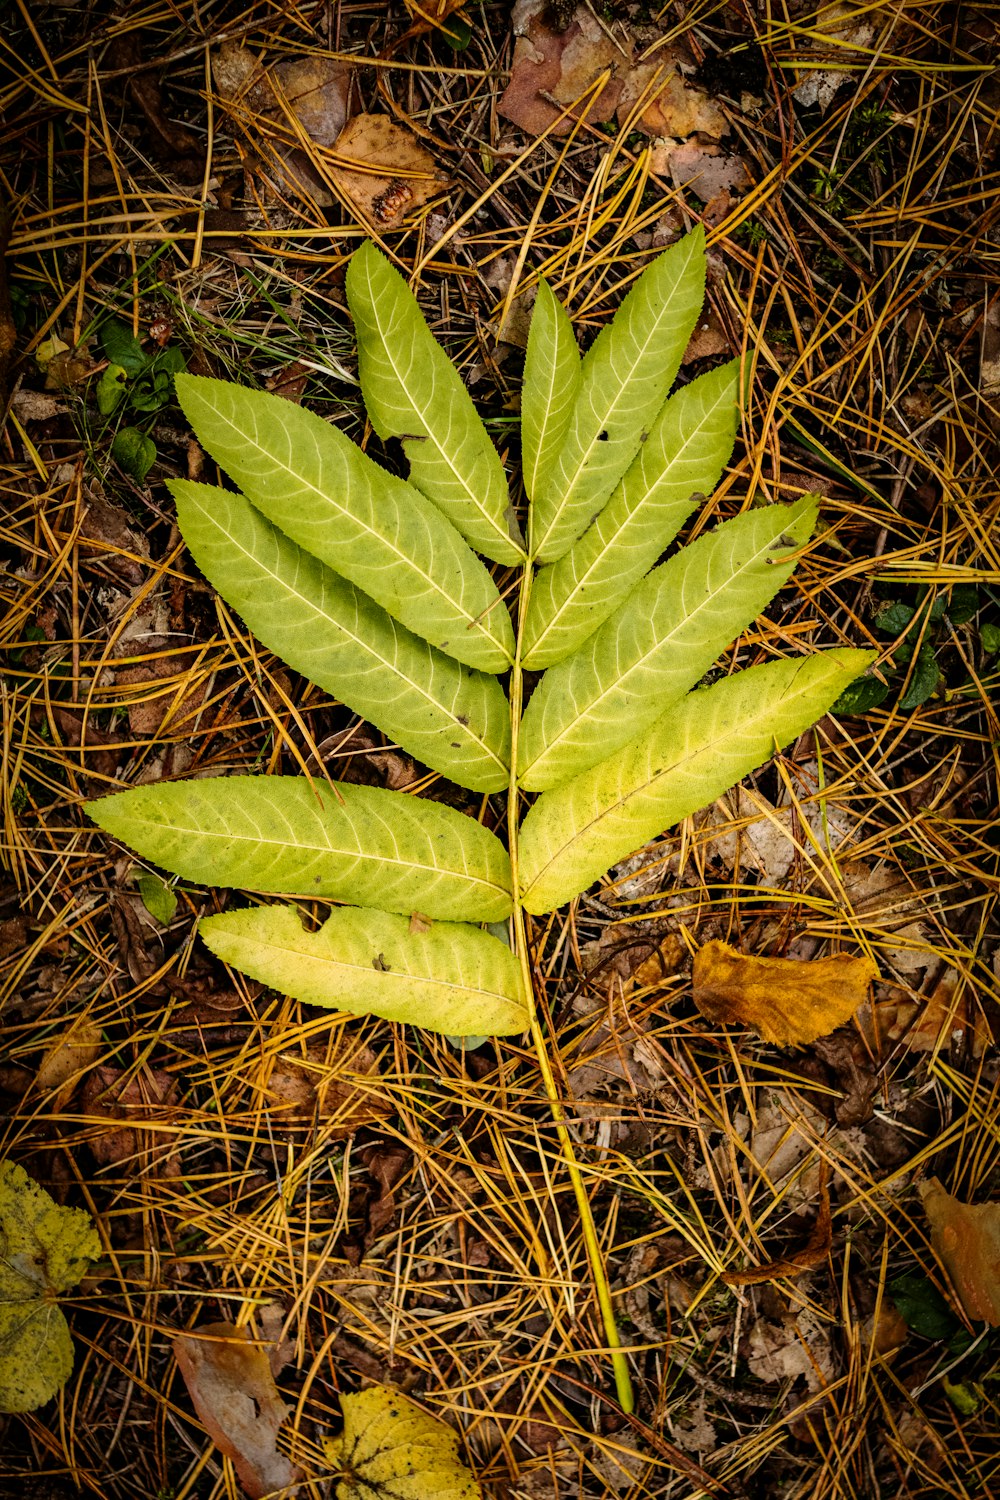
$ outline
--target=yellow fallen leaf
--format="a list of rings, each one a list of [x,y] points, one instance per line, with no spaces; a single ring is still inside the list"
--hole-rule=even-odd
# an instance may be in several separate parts
[[[964,1203],[949,1194],[935,1176],[920,1186],[921,1197],[931,1228],[932,1244],[954,1287],[970,1320],[1000,1326],[1000,1202],[989,1202],[977,1205]]]
[[[335,143],[336,162],[329,167],[329,175],[347,196],[363,218],[380,230],[393,225],[411,210],[421,205],[441,190],[444,180],[438,175],[434,158],[410,132],[380,114],[358,114],[349,121]],[[357,171],[349,166],[357,161]]]
[[[458,1439],[452,1429],[388,1386],[374,1386],[359,1393],[340,1396],[345,1428],[339,1437],[324,1440],[325,1455],[336,1476],[336,1500],[481,1500],[481,1488],[457,1456]]]
[[[60,1206],[14,1162],[0,1162],[0,1412],[27,1412],[47,1402],[67,1380],[73,1368],[73,1345],[67,1322],[55,1299],[82,1280],[90,1262],[101,1256],[101,1241],[86,1211]]]
[[[878,973],[870,958],[839,955],[807,961],[742,955],[726,943],[715,940],[704,945],[695,956],[693,968],[693,997],[700,1012],[712,1021],[749,1027],[767,1041],[783,1045],[807,1043],[827,1035],[846,1023],[868,996],[868,987]]]

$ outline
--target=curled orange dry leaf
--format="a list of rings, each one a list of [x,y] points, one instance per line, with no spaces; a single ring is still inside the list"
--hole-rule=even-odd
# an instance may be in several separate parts
[[[839,955],[806,961],[743,955],[722,941],[712,941],[701,947],[693,962],[693,991],[695,1003],[706,1018],[723,1024],[744,1025],[767,1041],[783,1045],[807,1043],[829,1034],[848,1021],[868,996],[869,984],[878,975],[874,963],[866,957]]]
[[[1000,1326],[1000,1202],[989,1202],[977,1205],[964,1203],[947,1192],[935,1176],[920,1186],[921,1199],[931,1227],[932,1244],[953,1285],[970,1320]]]

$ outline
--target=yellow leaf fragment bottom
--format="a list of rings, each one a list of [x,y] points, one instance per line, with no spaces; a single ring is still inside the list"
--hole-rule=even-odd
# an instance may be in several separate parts
[[[344,1427],[340,1437],[324,1439],[324,1454],[335,1473],[337,1500],[481,1500],[480,1486],[458,1457],[458,1438],[450,1427],[389,1387],[374,1386],[359,1393],[340,1396]]]
[[[693,999],[702,1015],[717,1023],[748,1026],[766,1041],[780,1045],[808,1043],[827,1035],[848,1022],[867,997],[870,983],[878,976],[875,964],[864,956],[837,955],[806,961],[743,955],[721,940],[704,944],[695,957],[693,971]]]
[[[3,1161],[0,1170],[0,1412],[27,1412],[45,1404],[65,1383],[73,1369],[73,1346],[67,1322],[54,1297],[77,1284],[101,1251],[100,1240],[87,1212],[60,1206],[14,1162]]]

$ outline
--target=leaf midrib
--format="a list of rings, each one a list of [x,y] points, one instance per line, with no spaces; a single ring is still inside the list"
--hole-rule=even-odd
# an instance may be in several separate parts
[[[476,497],[435,434],[433,424],[427,420],[427,408],[421,405],[404,379],[393,352],[396,341],[386,336],[379,312],[379,300],[375,293],[369,272],[365,271],[369,292],[369,303],[382,338],[382,351],[386,356],[401,387],[407,394],[425,429],[425,440],[431,442],[470,502],[505,546],[517,548],[516,542],[488,512]]]
[[[254,415],[254,443],[258,451],[263,454],[289,477],[305,487],[320,499],[326,501],[367,535],[389,549],[398,561],[429,585],[436,594],[460,613],[469,625],[480,629],[487,638],[501,650],[506,660],[510,660],[509,652],[482,621],[489,621],[489,609],[483,614],[474,615],[448,593],[434,577],[421,568],[391,540],[309,480],[303,478],[302,474],[264,448],[258,439],[258,422]],[[235,437],[245,440],[245,436],[229,416],[222,416],[216,411],[216,415],[229,426]],[[346,482],[350,487],[351,479],[348,473]]]
[[[616,532],[614,537],[595,557],[584,573],[574,584],[573,589],[556,611],[542,633],[531,645],[532,654],[540,649],[557,625],[565,612],[570,608],[596,568],[604,561],[610,552],[627,548],[628,543],[623,539],[653,492],[663,481],[662,472],[658,479],[649,483],[643,494],[635,502],[623,526]],[[670,466],[682,459],[689,446],[701,436],[710,416],[714,416],[717,406],[723,403],[718,403],[706,412],[703,420],[680,449],[670,459]],[[614,503],[614,493],[609,501],[609,506]],[[628,471],[620,483],[624,485]],[[599,525],[599,516],[592,524]],[[578,541],[584,541],[585,534]]]
[[[340,621],[333,618],[312,599],[303,594],[286,579],[277,574],[236,537],[227,533],[227,541],[237,549],[276,583],[286,590],[313,612],[323,618],[388,670],[400,678],[431,706],[444,713],[460,735],[484,751],[502,772],[506,773],[509,769],[488,744],[465,724],[449,709],[417,683],[403,673],[395,662],[391,662],[381,655],[370,642],[364,641]],[[421,641],[430,650],[435,649],[428,643]],[[325,566],[316,559],[318,566]],[[208,514],[200,506],[203,515]],[[456,663],[456,669],[461,670],[460,665]]]
[[[604,429],[624,399],[626,381],[632,377],[636,368],[642,361],[650,343],[659,331],[671,308],[673,299],[669,297],[665,299],[661,314],[651,326],[646,338],[639,348],[636,358],[630,363],[627,375],[620,380],[620,392],[605,408],[602,423],[595,422],[595,434],[586,450],[582,455],[572,478],[565,482],[561,504],[542,537],[534,548],[535,556],[539,554],[564,513],[566,505],[598,442],[600,432]],[[693,251],[689,250],[687,259],[677,276],[678,283],[689,265]]]
[[[500,999],[523,1008],[520,1001],[497,989],[485,989],[471,983],[459,984],[454,981],[401,969],[373,970],[369,964],[307,952],[275,939],[236,938],[258,948],[264,948],[285,954],[292,958],[318,963],[368,976],[377,972],[382,979],[425,983],[446,991],[461,993],[493,999]],[[303,936],[307,938],[311,935],[304,932]]]
[[[543,753],[530,764],[535,768],[578,725],[584,713],[589,714],[595,711],[610,694],[627,685],[631,676],[646,665],[650,657],[671,641],[681,631],[689,626],[703,610],[710,608],[719,595],[732,589],[747,570],[756,564],[761,556],[767,556],[769,546],[762,543],[758,550],[744,561],[735,572],[731,573],[723,580],[665,635],[660,638],[631,666],[584,706],[573,721],[565,726],[554,739],[547,744]],[[683,581],[679,605],[683,602]]]

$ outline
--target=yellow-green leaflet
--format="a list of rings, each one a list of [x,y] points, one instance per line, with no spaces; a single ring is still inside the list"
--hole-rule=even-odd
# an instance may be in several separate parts
[[[324,1440],[325,1455],[336,1477],[336,1500],[481,1500],[480,1486],[458,1457],[458,1439],[453,1430],[392,1388],[376,1385],[359,1392],[339,1396],[344,1422],[342,1435]]]
[[[795,551],[811,536],[818,508],[813,496],[789,506],[771,506],[742,514],[695,541],[644,579],[604,625],[569,657],[550,668],[534,692],[524,716],[519,739],[520,784],[531,791],[557,787],[636,738],[699,681],[729,643],[760,614],[795,569]]]
[[[532,807],[521,830],[520,859],[523,904],[530,913],[548,912],[581,892],[613,865],[680,820],[714,800],[820,717],[873,659],[873,652],[837,648],[812,657],[754,667],[709,688],[695,691],[667,710],[651,731],[557,790],[545,792]]]
[[[155,783],[88,803],[85,810],[103,829],[148,859],[198,884],[332,898],[405,914],[418,911],[431,918],[491,922],[505,921],[511,910],[511,874],[508,854],[496,836],[472,819],[447,806],[396,791],[343,783],[332,789],[325,780],[300,777],[256,776],[205,779],[187,783]]]
[[[175,499],[181,531],[200,569],[263,642],[292,666],[377,726],[423,762],[474,791],[498,791],[507,786],[510,732],[508,700],[496,678],[469,670],[408,631],[359,590],[293,543],[242,496],[185,481],[173,481],[170,487]]]
[[[184,374],[176,376],[177,396],[200,441],[258,509],[294,542],[361,589],[410,630],[466,664],[493,673],[508,669],[515,645],[510,618],[488,571],[444,514],[416,488],[385,471],[334,426],[284,398],[221,381]]]
[[[101,1241],[87,1212],[61,1206],[18,1165],[5,1160],[0,1163],[0,1412],[30,1412],[50,1399],[67,1380],[73,1368],[73,1346],[67,1322],[54,1297],[78,1284],[101,1253]]]
[[[410,464],[409,481],[438,506],[472,546],[494,561],[511,564],[523,560],[523,544],[511,506],[503,465],[454,366],[432,335],[413,295],[400,274],[368,240],[355,253],[348,266],[346,290],[357,333],[360,379],[368,415],[380,438],[399,437]]]
[[[601,625],[660,556],[701,498],[713,491],[732,452],[738,417],[739,361],[733,362],[694,380],[665,403],[648,437],[609,501],[590,527],[557,562],[541,569],[533,584],[525,622],[522,655],[524,666],[536,670],[562,660]]]
[[[565,439],[581,380],[582,366],[572,322],[545,280],[540,280],[530,323],[521,398],[521,437],[523,482],[528,496],[534,497],[547,471],[553,464]]]
[[[359,907],[338,907],[317,931],[306,931],[296,909],[285,905],[238,910],[203,919],[198,930],[215,955],[274,989],[299,1000],[360,1015],[370,1014],[454,1036],[515,1034],[526,1030],[528,1019],[517,960],[507,945],[480,929],[463,923],[435,922],[429,927],[401,916]]]
[[[580,385],[559,457],[539,479],[531,525],[533,555],[539,562],[557,560],[598,514],[644,442],[673,382],[704,299],[705,269],[704,231],[699,227],[650,263],[626,296],[611,323],[601,331],[584,358]]]

